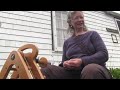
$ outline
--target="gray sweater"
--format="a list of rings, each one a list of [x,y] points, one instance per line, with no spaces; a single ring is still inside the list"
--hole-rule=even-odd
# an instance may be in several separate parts
[[[90,31],[82,35],[76,36],[72,36],[65,41],[63,46],[63,50],[62,63],[58,66],[63,66],[63,62],[67,60],[69,60],[75,58],[81,58],[83,63],[82,62],[82,66],[86,66],[87,64],[94,63],[104,66],[105,66],[105,62],[108,61],[108,52],[106,47],[102,39],[99,34],[95,31]]]

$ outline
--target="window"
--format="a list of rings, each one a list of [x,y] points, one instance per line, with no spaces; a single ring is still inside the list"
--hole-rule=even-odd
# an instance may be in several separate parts
[[[113,43],[118,43],[118,40],[116,34],[119,34],[119,31],[114,29],[108,28],[106,28],[107,31],[111,33],[114,33],[112,34],[111,35],[111,36]]]
[[[115,19],[117,25],[118,31],[119,37],[120,35],[120,19]]]
[[[120,32],[120,20],[116,20],[117,22],[117,24]]]
[[[111,34],[112,39],[113,43],[118,43],[118,40],[116,35],[115,34]]]
[[[118,34],[120,34],[120,20],[115,18],[117,29],[118,27]]]
[[[65,40],[69,37],[69,33],[68,35],[67,31],[68,26],[67,21],[67,13],[69,12],[65,11],[53,11],[52,14],[53,19],[52,17],[53,21],[52,19],[53,23],[52,21],[53,25],[52,23],[53,27],[53,37],[54,43],[53,41],[54,51],[62,51],[63,44]]]

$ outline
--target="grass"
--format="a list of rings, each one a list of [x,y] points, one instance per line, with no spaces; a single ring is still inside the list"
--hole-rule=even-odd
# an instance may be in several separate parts
[[[111,68],[109,69],[112,75],[113,79],[120,79],[120,68],[114,68],[116,69]]]

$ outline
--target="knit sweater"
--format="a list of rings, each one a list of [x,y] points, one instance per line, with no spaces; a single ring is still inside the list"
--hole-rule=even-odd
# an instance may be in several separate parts
[[[98,64],[104,66],[105,66],[105,64],[108,60],[108,52],[103,40],[102,39],[100,35],[95,31],[88,31],[87,33],[80,35],[76,36],[72,36],[66,40],[65,41],[63,46],[63,50],[62,63],[58,66],[63,66],[63,63],[64,61],[76,58],[81,58],[82,60],[82,65],[85,66],[92,63]]]

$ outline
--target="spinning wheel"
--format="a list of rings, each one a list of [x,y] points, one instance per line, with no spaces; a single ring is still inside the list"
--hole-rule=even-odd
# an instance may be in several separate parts
[[[47,63],[47,59],[43,57],[37,61],[38,63],[36,63],[36,60],[35,60],[38,54],[38,49],[35,45],[31,44],[27,44],[23,46],[18,49],[18,51],[12,51],[6,61],[5,64],[4,64],[0,74],[0,79],[6,79],[10,71],[14,71],[13,72],[11,76],[11,79],[42,79],[46,78],[42,75],[40,68],[41,67],[46,67],[48,62]],[[32,49],[32,53],[24,53],[23,51],[27,50],[28,49]],[[39,64],[39,67],[38,65]]]

